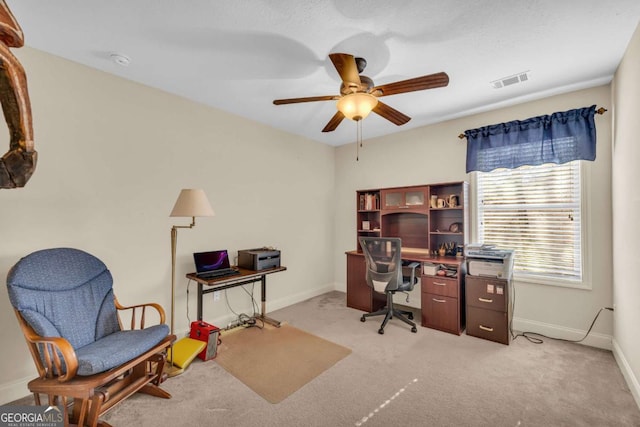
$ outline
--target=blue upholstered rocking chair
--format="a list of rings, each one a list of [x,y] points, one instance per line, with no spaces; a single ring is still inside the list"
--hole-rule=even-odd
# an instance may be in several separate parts
[[[58,248],[38,251],[23,258],[10,270],[7,279],[8,293],[38,371],[39,377],[29,382],[28,387],[34,395],[36,404],[40,406],[40,394],[48,395],[49,405],[62,405],[71,423],[85,426],[109,426],[104,422],[99,422],[99,417],[126,397],[138,391],[164,398],[171,398],[170,394],[159,387],[162,381],[167,349],[175,339],[164,322],[164,310],[158,304],[146,304],[127,307],[121,306],[113,294],[111,274],[103,262],[84,251],[68,248]],[[126,311],[131,321],[129,330],[124,330],[119,313]],[[145,327],[146,316],[158,319],[160,324]],[[72,402],[72,413],[67,414]]]

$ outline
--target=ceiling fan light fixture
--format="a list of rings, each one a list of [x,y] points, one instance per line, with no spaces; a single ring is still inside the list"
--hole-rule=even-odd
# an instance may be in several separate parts
[[[359,92],[342,96],[337,102],[337,109],[347,118],[354,121],[358,121],[367,117],[371,111],[375,108],[378,103],[378,99],[374,96],[368,93]]]

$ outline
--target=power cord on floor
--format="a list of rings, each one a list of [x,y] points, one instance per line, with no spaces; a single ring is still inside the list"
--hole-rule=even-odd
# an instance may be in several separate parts
[[[189,288],[192,281],[190,278],[187,284],[186,292],[187,296],[186,301],[186,313],[187,319],[189,326],[191,323],[189,309]]]
[[[255,284],[252,285],[250,293],[244,286],[240,286],[241,289],[250,296],[252,303],[252,308],[253,312],[251,316],[244,313],[236,313],[231,306],[229,302],[227,294],[227,290],[225,290],[225,301],[228,308],[237,318],[237,320],[229,324],[226,329],[231,329],[239,326],[243,326],[247,328],[252,327],[256,327],[260,329],[264,328],[264,321],[256,316],[258,306],[254,296]],[[260,320],[261,324],[258,324],[257,320]]]
[[[244,313],[238,313],[234,311],[229,302],[227,293],[227,289],[224,290],[225,302],[228,309],[236,316],[237,320],[231,323],[224,329],[228,330],[239,326],[243,326],[247,328],[252,327],[256,327],[260,329],[264,328],[264,321],[257,316],[258,304],[254,296],[255,284],[252,284],[250,293],[244,286],[240,287],[250,296],[252,303],[252,308],[253,312],[251,316]],[[187,296],[186,301],[186,316],[189,325],[191,323],[189,308],[189,293],[192,280],[188,280],[186,291]]]
[[[574,343],[579,343],[586,339],[596,322],[601,312],[604,310],[614,311],[613,307],[603,307],[598,310],[587,332],[581,339],[577,340],[573,340],[548,336],[540,333],[526,331],[519,334],[514,334],[512,324],[513,320],[513,316],[512,314],[509,327],[511,336],[513,340],[521,336],[525,338],[529,341],[535,344],[541,344],[544,342],[540,337],[560,341]],[[515,312],[515,287],[513,285],[511,294],[512,296],[512,312]]]

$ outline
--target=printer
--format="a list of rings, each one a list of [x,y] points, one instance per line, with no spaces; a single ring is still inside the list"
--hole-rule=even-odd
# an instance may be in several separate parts
[[[238,251],[238,265],[239,267],[251,270],[262,270],[276,267],[280,267],[280,251],[272,248],[264,247],[263,248],[247,249]]]
[[[510,279],[513,271],[513,259],[514,251],[505,249],[497,249],[490,245],[485,245],[471,244],[465,246],[465,255],[467,262],[467,271],[469,275],[476,276],[482,276],[495,277],[503,279]]]

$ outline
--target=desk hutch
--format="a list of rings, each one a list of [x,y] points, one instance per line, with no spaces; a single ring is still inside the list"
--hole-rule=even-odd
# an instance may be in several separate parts
[[[421,268],[421,300],[422,326],[433,328],[460,335],[465,325],[464,281],[466,270],[461,248],[468,242],[469,230],[469,215],[468,182],[451,182],[445,183],[403,187],[362,190],[356,191],[356,220],[357,236],[400,237],[402,241],[402,260],[422,262],[425,268]],[[356,240],[356,250],[347,252],[347,306],[370,312],[385,306],[385,296],[372,291],[365,281],[366,266],[360,243]],[[427,265],[434,265],[447,275],[442,276],[429,269]]]

